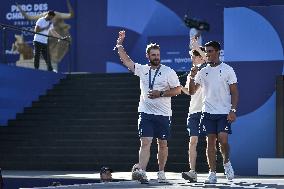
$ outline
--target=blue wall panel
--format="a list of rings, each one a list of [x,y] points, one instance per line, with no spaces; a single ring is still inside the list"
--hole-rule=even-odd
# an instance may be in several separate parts
[[[224,42],[225,60],[234,67],[237,73],[239,81],[240,98],[238,118],[237,122],[233,124],[233,134],[231,138],[231,150],[232,152],[231,159],[236,168],[236,173],[244,175],[256,175],[258,158],[274,158],[276,154],[276,146],[275,133],[276,129],[275,82],[276,76],[283,74],[284,59],[283,52],[284,37],[283,32],[283,20],[279,20],[271,19],[276,13],[280,18],[284,16],[284,6],[272,6],[268,7],[246,7],[226,8],[224,11]]]
[[[39,95],[45,94],[46,90],[49,89],[62,78],[65,76],[57,73],[42,71],[38,71],[31,69],[22,68],[0,64],[0,125],[6,125],[8,120],[16,118],[16,113],[19,113],[23,111],[24,107],[31,106],[32,101],[38,100]]]

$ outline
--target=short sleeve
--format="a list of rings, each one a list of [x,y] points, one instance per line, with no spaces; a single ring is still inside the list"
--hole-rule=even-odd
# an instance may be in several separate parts
[[[231,68],[227,71],[229,71],[228,75],[228,79],[227,82],[229,85],[237,83],[237,78],[234,70],[232,69],[234,68]]]
[[[169,78],[168,76],[168,81],[170,88],[174,88],[180,86],[179,78],[178,77],[175,71],[171,69],[170,68]]]
[[[43,26],[44,22],[43,24],[43,19],[38,19],[36,23],[36,26],[38,26],[42,28],[43,27],[45,26]]]
[[[140,76],[142,72],[143,68],[143,66],[141,64],[135,63],[134,66],[134,75],[141,77]]]

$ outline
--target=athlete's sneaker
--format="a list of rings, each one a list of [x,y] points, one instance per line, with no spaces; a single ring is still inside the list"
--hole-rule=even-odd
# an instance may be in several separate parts
[[[207,184],[213,184],[217,183],[217,177],[215,172],[209,172],[209,174],[207,178],[206,178],[204,183]]]
[[[142,170],[141,173],[141,179],[139,180],[141,183],[142,184],[149,184],[149,180],[147,178],[146,172]]]
[[[226,176],[226,178],[230,181],[234,179],[234,171],[230,162],[231,161],[227,162],[228,163],[224,164],[224,168]]]
[[[189,180],[191,182],[197,182],[197,173],[195,171],[191,170],[188,172],[182,172],[182,178],[186,180]]]
[[[142,183],[148,183],[148,181],[147,176],[145,171],[141,169],[136,169],[138,170],[134,170],[132,173],[132,178],[133,180],[137,180],[141,182]]]
[[[164,171],[160,171],[158,172],[157,173],[157,179],[159,183],[167,183],[168,182],[166,178],[165,173]]]

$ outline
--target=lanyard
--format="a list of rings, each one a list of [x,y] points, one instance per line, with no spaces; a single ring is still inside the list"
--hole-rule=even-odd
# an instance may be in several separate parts
[[[156,70],[155,74],[152,81],[151,80],[151,67],[149,70],[149,89],[152,90],[153,90],[153,86],[154,86],[155,79],[158,73],[161,66],[159,66]]]

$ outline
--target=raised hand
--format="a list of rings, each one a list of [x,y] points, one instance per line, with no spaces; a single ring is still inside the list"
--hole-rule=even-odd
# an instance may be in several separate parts
[[[125,31],[123,30],[121,31],[119,31],[119,35],[117,41],[117,45],[122,45],[123,42],[125,38]]]
[[[198,71],[198,67],[197,66],[193,66],[191,69],[189,76],[193,78],[194,78]]]
[[[197,39],[199,38],[195,37],[193,37],[189,40],[191,40],[191,49],[192,49],[196,50],[199,49],[199,45]]]

